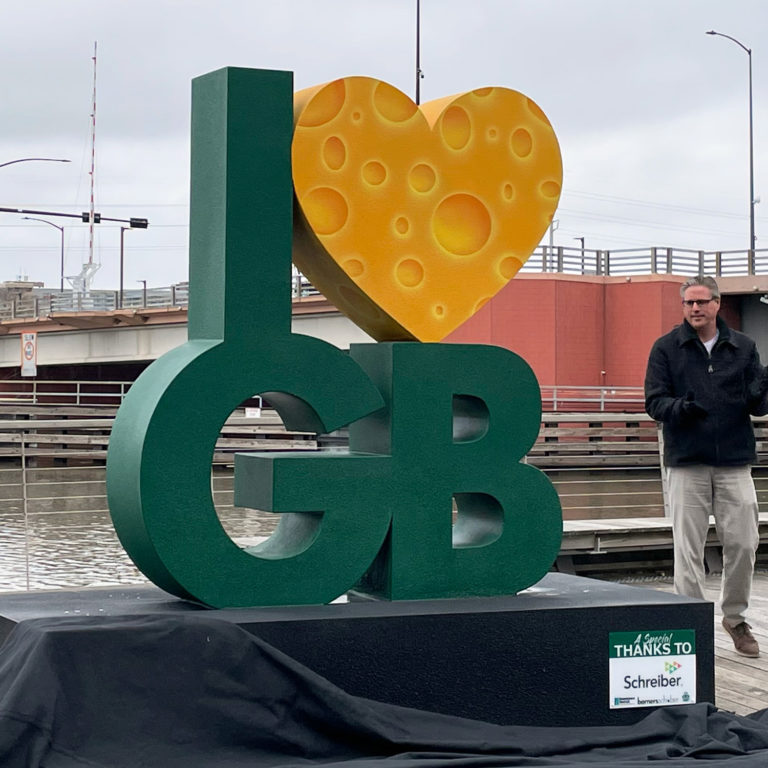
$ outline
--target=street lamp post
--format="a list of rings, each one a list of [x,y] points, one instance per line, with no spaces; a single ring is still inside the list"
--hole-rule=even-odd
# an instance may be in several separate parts
[[[585,237],[581,236],[577,236],[572,239],[580,241],[581,247],[581,271],[583,275],[585,268]]]
[[[120,274],[119,289],[119,308],[123,309],[124,283],[124,231],[138,228],[145,229],[148,225],[147,219],[130,218],[128,227],[120,226],[120,257],[119,270]]]
[[[753,110],[752,87],[752,61],[751,57],[752,51],[734,37],[712,30],[705,32],[710,35],[720,36],[732,41],[744,50],[748,54],[749,74],[749,193],[750,215],[750,263],[753,263],[756,243],[755,230],[755,207],[754,184],[754,164],[753,141]]]
[[[552,219],[549,227],[549,271],[555,271],[554,264],[554,231],[559,228],[559,220],[555,219]],[[547,271],[547,266],[543,264],[544,271]]]
[[[64,286],[64,227],[46,220],[32,217],[24,216],[23,219],[28,220],[36,221],[47,224],[59,230],[60,234],[60,292],[63,292]]]
[[[124,282],[124,233],[126,230],[131,228],[122,226],[120,228],[120,246],[119,275],[119,293],[118,308],[123,309]]]
[[[143,287],[142,292],[142,306],[146,309],[147,303],[147,280],[141,279],[136,281],[142,284]]]

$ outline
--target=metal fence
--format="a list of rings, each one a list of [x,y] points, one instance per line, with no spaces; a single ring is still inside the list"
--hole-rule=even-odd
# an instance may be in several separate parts
[[[718,277],[757,275],[768,275],[768,249],[721,251],[703,251],[656,247],[640,249],[594,250],[559,246],[555,247],[539,246],[520,270],[525,273],[549,272],[605,276],[622,276],[646,274],[666,274],[685,275],[706,274]],[[93,290],[85,294],[53,289],[36,289],[16,299],[0,302],[0,320],[42,317],[60,312],[109,311],[121,308],[119,291]],[[187,307],[189,299],[188,283],[184,282],[170,286],[128,290],[123,292],[122,309],[139,309],[175,306]],[[309,280],[294,268],[292,276],[291,296],[297,298],[320,293]]]
[[[36,289],[17,298],[0,302],[0,320],[43,317],[58,313],[111,311],[121,308],[119,291],[91,290],[87,294],[79,293],[70,290]],[[173,286],[123,291],[122,309],[130,310],[150,308],[184,307],[188,306],[188,283],[181,283]]]
[[[639,413],[644,412],[644,392],[642,388],[635,387],[563,386],[551,386],[541,385],[542,406],[544,411],[567,412],[620,412]]]
[[[127,381],[113,381],[41,380],[30,378],[21,380],[0,380],[0,405],[40,405],[115,408],[119,406],[133,382]]]
[[[126,381],[109,381],[43,380],[29,379],[0,380],[0,405],[45,405],[115,407],[119,406],[133,382]],[[542,406],[545,411],[590,412],[642,412],[644,400],[643,390],[635,387],[595,387],[555,386],[541,385]],[[247,404],[258,409],[262,406],[262,398],[256,394]]]
[[[569,247],[552,247],[544,246],[537,249],[522,268],[522,272],[556,272],[570,274],[617,276],[644,274],[666,274],[687,275],[705,274],[717,277],[768,274],[768,249],[719,251],[709,251],[656,247],[640,249],[592,250]]]

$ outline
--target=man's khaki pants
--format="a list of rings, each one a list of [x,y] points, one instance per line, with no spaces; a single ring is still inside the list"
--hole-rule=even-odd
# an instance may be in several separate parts
[[[750,466],[720,467],[698,465],[685,467],[671,467],[666,469],[674,540],[674,589],[679,594],[704,599],[704,554],[710,514],[714,516],[716,528],[723,550],[723,569],[721,591],[721,608],[724,619],[731,627],[745,621],[750,596],[756,550],[758,543],[758,504]]]

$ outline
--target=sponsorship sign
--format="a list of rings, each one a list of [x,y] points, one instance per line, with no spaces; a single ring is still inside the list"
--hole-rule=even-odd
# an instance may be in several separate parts
[[[37,376],[37,332],[25,332],[21,334],[21,376]]]
[[[652,630],[648,631],[618,632],[609,634],[609,687],[610,709],[619,709],[663,706],[696,703],[696,651],[694,630]]]

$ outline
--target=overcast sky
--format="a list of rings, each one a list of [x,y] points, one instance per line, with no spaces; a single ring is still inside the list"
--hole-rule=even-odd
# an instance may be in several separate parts
[[[710,28],[736,38],[752,50],[756,195],[766,196],[757,209],[758,247],[768,247],[768,3],[763,0],[421,0],[421,102],[487,85],[511,87],[533,98],[547,114],[559,138],[564,166],[563,196],[556,217],[555,244],[576,248],[582,236],[588,249],[668,247],[709,250],[746,249],[749,242],[748,55],[735,42],[704,34]],[[415,0],[74,0],[27,0],[23,3],[4,2],[0,11],[0,164],[23,157],[69,158],[72,163],[23,162],[0,168],[0,206],[66,212],[89,210],[90,158],[94,42],[98,42],[96,133],[96,210],[113,218],[148,217],[150,228],[125,233],[125,288],[147,279],[149,286],[169,285],[187,279],[187,256],[190,84],[193,77],[227,66],[293,70],[297,89],[354,74],[384,79],[414,97],[415,91]],[[59,283],[59,232],[47,225],[2,212],[0,216],[0,281],[26,276],[54,287]],[[119,224],[96,226],[95,260],[101,263],[93,288],[118,287]],[[88,226],[74,219],[51,219],[65,226],[65,274],[76,275],[88,257]]]

